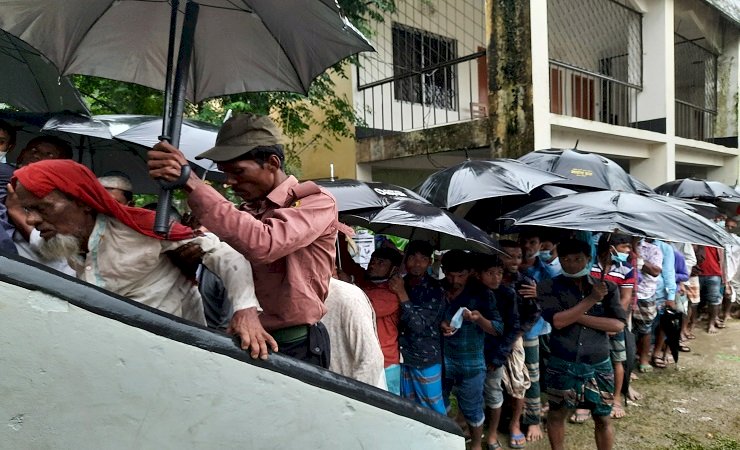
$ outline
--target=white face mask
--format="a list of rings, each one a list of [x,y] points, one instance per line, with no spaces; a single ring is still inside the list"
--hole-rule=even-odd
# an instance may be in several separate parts
[[[7,152],[0,152],[0,163],[4,163],[8,162],[6,160],[7,156]]]

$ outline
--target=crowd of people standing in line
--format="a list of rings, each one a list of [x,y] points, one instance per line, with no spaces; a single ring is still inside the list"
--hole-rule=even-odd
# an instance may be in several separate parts
[[[334,198],[315,184],[286,175],[279,131],[269,118],[247,115],[230,118],[219,132],[216,146],[201,156],[215,161],[243,203],[238,208],[193,174],[184,188],[192,212],[186,226],[174,221],[167,236],[152,233],[154,212],[131,206],[132,187],[119,173],[97,179],[90,170],[71,160],[71,146],[59,138],[44,135],[30,141],[18,155],[16,167],[0,162],[0,195],[0,247],[162,311],[235,334],[254,359],[277,351],[395,393],[443,415],[450,412],[452,393],[474,448],[500,449],[499,428],[507,428],[512,449],[543,438],[542,418],[547,417],[547,433],[553,449],[564,449],[565,420],[580,423],[593,417],[597,448],[612,448],[614,432],[610,420],[625,417],[626,398],[635,395],[629,384],[632,367],[643,373],[669,364],[659,318],[670,309],[685,315],[680,350],[689,351],[701,305],[706,304],[709,334],[724,327],[738,288],[738,248],[719,249],[645,239],[626,235],[526,229],[513,240],[500,239],[501,255],[486,255],[451,249],[440,256],[429,241],[411,241],[402,252],[391,246],[376,248],[366,269],[353,261],[344,245],[339,245],[340,270],[335,267],[337,233],[345,243],[353,231],[339,223]],[[173,182],[187,162],[178,150],[163,141],[150,152],[150,175]],[[0,157],[13,150],[15,137],[13,128],[0,122]],[[724,225],[730,231],[738,224],[727,218]]]

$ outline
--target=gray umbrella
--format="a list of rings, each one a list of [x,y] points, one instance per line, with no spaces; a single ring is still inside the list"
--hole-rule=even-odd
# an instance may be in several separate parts
[[[194,103],[212,97],[252,91],[284,91],[306,93],[313,79],[335,63],[352,54],[373,49],[362,35],[339,14],[339,9],[334,1],[306,0],[197,0],[200,10],[197,16],[193,54],[187,85],[186,98]],[[84,74],[135,83],[165,91],[171,8],[168,1],[68,0],[60,1],[38,0],[0,0],[0,27],[30,44],[53,62],[63,74]],[[185,1],[181,1],[178,29],[182,28]]]
[[[36,50],[21,40],[0,29],[0,103],[4,103],[24,111],[35,112],[57,112],[66,111],[84,114],[89,114],[88,110],[77,91],[66,77],[61,77],[56,67]]]
[[[178,147],[185,99],[196,102],[212,97],[251,91],[286,91],[306,93],[312,81],[330,66],[352,54],[373,49],[364,37],[341,15],[337,3],[329,0],[282,0],[278,1],[250,0],[184,0],[184,14],[179,0],[161,1],[77,0],[50,2],[46,0],[0,0],[0,28],[23,39],[51,60],[63,74],[85,74],[140,84],[164,91],[163,138]],[[164,234],[168,229],[167,213],[170,208],[170,190],[183,185],[190,172],[184,167],[179,181],[162,185],[154,228],[156,232]],[[178,62],[174,67],[175,48]]]

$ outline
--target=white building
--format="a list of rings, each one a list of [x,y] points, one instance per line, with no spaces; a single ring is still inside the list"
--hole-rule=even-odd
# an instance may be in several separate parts
[[[738,142],[738,99],[740,48],[740,1],[730,0],[531,0],[532,54],[532,82],[535,149],[572,147],[604,154],[652,186],[680,177],[699,176],[736,184],[740,165]],[[378,53],[362,55],[353,76],[355,104],[367,126],[357,129],[358,176],[413,186],[437,168],[448,166],[469,157],[489,157],[492,134],[486,125],[488,98],[485,2],[478,0],[397,0],[398,11],[378,24],[373,40]]]

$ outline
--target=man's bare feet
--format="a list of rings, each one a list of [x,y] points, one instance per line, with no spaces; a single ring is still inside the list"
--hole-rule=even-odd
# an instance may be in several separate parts
[[[621,404],[615,402],[612,407],[611,415],[610,416],[615,419],[620,419],[626,416],[626,412]]]
[[[707,329],[707,333],[711,335],[718,334],[718,330],[719,331],[716,327],[714,323],[710,323]]]
[[[634,401],[638,401],[642,399],[642,395],[630,386],[628,391],[627,398],[628,399],[634,402]]]
[[[528,426],[526,437],[527,442],[533,442],[541,440],[544,436],[541,428],[539,424],[533,424]]]

